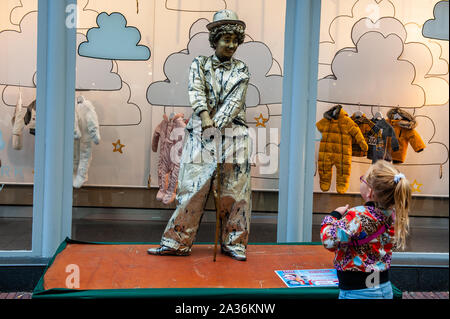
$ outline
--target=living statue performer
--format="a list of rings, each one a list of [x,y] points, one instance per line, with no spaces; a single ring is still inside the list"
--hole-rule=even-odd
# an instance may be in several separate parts
[[[177,195],[178,206],[169,221],[162,237],[160,247],[148,249],[148,253],[155,255],[171,255],[184,256],[189,255],[204,212],[204,207],[211,189],[219,191],[218,197],[222,223],[220,231],[221,252],[237,260],[245,261],[250,226],[251,206],[251,185],[249,151],[249,134],[246,122],[246,112],[245,101],[249,78],[248,67],[242,62],[232,57],[239,45],[244,42],[246,24],[231,10],[223,10],[215,13],[213,21],[206,26],[210,32],[209,39],[211,47],[215,50],[215,54],[209,57],[199,56],[194,59],[190,68],[188,92],[193,113],[186,127],[179,172]],[[220,166],[220,174],[216,173]]]

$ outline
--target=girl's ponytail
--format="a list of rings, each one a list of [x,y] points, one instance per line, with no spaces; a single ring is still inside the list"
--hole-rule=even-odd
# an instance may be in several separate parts
[[[396,184],[394,192],[395,208],[395,240],[397,248],[404,249],[406,245],[406,237],[408,233],[409,229],[409,219],[408,215],[412,199],[411,194],[411,188],[410,184],[406,178],[402,175],[398,180]],[[402,174],[399,174],[394,176],[395,178]]]
[[[409,228],[409,218],[408,216],[412,199],[410,183],[403,174],[398,171],[392,164],[383,160],[378,160],[369,170],[367,180],[374,193],[374,198],[378,206],[385,209],[394,208],[395,210],[394,222],[395,236],[395,244],[398,249],[404,249],[406,245],[406,238]]]

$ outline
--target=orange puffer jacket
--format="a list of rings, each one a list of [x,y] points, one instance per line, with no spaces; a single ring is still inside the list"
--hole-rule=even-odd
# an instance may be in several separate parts
[[[348,117],[348,114],[344,111],[340,105],[336,105],[328,111],[324,113],[324,118],[315,124],[322,134],[322,138],[320,143],[319,154],[318,168],[320,179],[320,186],[322,191],[328,191],[331,185],[332,173],[332,166],[335,165],[337,174],[336,181],[336,188],[338,193],[345,193],[348,188],[351,169],[352,153],[352,138],[358,143],[362,151],[368,151],[368,146],[360,129],[356,123]]]
[[[394,163],[403,163],[406,157],[408,146],[410,143],[415,152],[420,152],[424,150],[426,146],[421,137],[415,129],[417,127],[417,123],[415,117],[403,110],[399,108],[393,108],[388,112],[387,117],[388,117],[387,122],[393,127],[399,143],[399,151],[392,151],[392,159]]]

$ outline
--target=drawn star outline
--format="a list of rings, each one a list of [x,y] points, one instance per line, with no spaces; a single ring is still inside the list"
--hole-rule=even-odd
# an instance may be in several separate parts
[[[421,191],[420,187],[424,185],[419,183],[415,179],[412,185],[411,184],[412,192],[417,192],[421,193]]]
[[[112,144],[114,147],[113,153],[114,152],[118,152],[122,154],[123,154],[123,150],[122,150],[125,145],[121,144],[121,142],[119,138],[116,143],[112,143]]]
[[[264,118],[262,113],[260,113],[260,115],[261,116],[253,118],[257,121],[256,127],[266,127],[265,123],[268,122],[269,119]]]

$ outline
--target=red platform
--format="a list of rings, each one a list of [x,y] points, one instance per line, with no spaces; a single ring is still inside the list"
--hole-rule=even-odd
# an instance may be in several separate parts
[[[248,245],[247,262],[237,261],[227,256],[218,253],[216,262],[213,262],[213,245],[194,245],[191,255],[186,257],[170,256],[155,256],[147,254],[147,249],[157,245],[125,244],[76,244],[68,243],[64,249],[57,255],[43,277],[43,288],[47,290],[57,288],[66,288],[66,280],[69,274],[66,270],[67,266],[73,264],[79,266],[80,290],[119,289],[152,288],[287,288],[280,278],[275,274],[275,270],[316,269],[333,268],[333,255],[320,245]]]
[[[146,243],[91,243],[75,241],[67,238],[60,246],[48,266],[33,293],[33,298],[143,298],[157,300],[169,299],[174,300],[199,298],[203,299],[228,300],[271,299],[283,300],[294,299],[310,299],[337,298],[340,290],[336,287],[310,287],[288,288],[274,271],[279,270],[324,269],[332,269],[334,254],[328,251],[319,243],[257,244],[250,244],[247,249],[247,262],[238,261],[219,253],[216,262],[213,262],[213,244],[194,244],[191,256],[156,256],[147,254],[147,249],[158,245]],[[79,287],[72,287],[70,278],[74,275],[74,267],[78,269]],[[401,291],[394,287],[394,298],[401,298]]]

